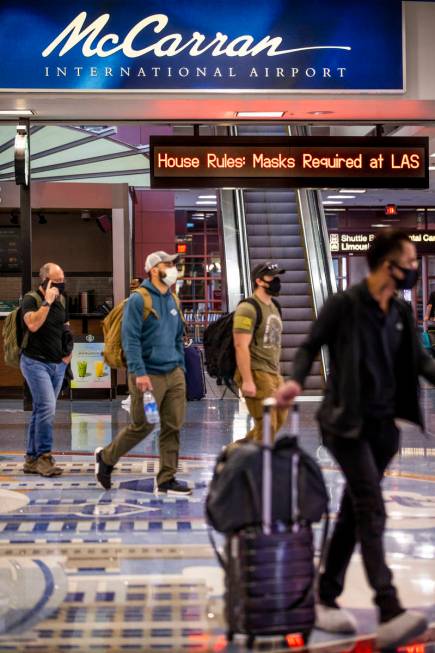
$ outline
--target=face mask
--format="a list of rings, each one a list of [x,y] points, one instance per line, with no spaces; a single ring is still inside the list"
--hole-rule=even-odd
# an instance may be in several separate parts
[[[59,294],[63,294],[65,291],[65,283],[63,282],[59,282],[61,283],[52,283],[50,287],[57,288],[59,292]]]
[[[419,273],[418,269],[405,268],[400,266],[395,263],[391,263],[392,267],[395,267],[403,273],[403,278],[399,279],[393,275],[393,279],[395,280],[397,288],[400,290],[411,290],[416,284],[418,280]]]
[[[159,271],[159,275],[160,279],[163,283],[169,287],[173,286],[176,282],[178,277],[178,271],[176,267],[170,267],[172,268],[167,268],[165,272]]]
[[[266,293],[271,296],[277,296],[280,294],[281,286],[281,281],[279,277],[275,276],[272,280],[271,282],[266,282],[264,283],[268,283],[268,287],[265,288]]]

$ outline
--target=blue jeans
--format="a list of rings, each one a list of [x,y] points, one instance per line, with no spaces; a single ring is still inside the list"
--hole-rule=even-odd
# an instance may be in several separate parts
[[[20,360],[20,369],[29,387],[32,397],[33,408],[28,431],[28,437],[27,456],[37,457],[52,450],[53,438],[53,424],[55,415],[56,401],[62,386],[66,367],[66,363],[46,363],[27,357],[23,354]]]

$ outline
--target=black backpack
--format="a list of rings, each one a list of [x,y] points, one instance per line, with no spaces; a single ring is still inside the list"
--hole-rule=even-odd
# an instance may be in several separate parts
[[[210,377],[216,378],[219,386],[223,383],[233,391],[233,379],[236,369],[236,358],[233,337],[233,327],[234,311],[212,323],[205,329],[203,339],[206,370]],[[250,297],[242,300],[239,304],[244,303],[248,303],[254,307],[256,311],[256,321],[254,329],[254,336],[262,321],[262,314],[261,309],[258,303],[254,298]],[[277,300],[273,299],[272,300],[282,317],[281,306]]]
[[[249,527],[260,527],[262,520],[262,503],[261,494],[263,470],[263,447],[257,443],[249,442],[236,447],[225,448],[218,457],[206,499],[206,514],[208,523],[217,531],[227,534],[235,533]],[[323,515],[328,513],[329,496],[320,467],[315,460],[299,446],[297,437],[290,435],[283,435],[275,443],[272,448],[272,522],[287,525],[292,522],[293,516],[296,512],[300,521],[311,524],[320,521]],[[297,480],[296,489],[292,480],[294,475]]]

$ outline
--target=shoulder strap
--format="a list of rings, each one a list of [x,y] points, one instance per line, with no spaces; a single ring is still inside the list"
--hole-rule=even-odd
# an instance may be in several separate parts
[[[146,320],[151,313],[158,319],[159,317],[156,311],[154,310],[151,295],[147,289],[143,287],[139,287],[132,292],[139,294],[142,298],[144,303],[144,314],[143,319]]]
[[[183,324],[185,324],[185,319],[182,311],[181,304],[179,298],[175,293],[171,293],[172,297],[174,300],[179,314]]]
[[[37,291],[30,291],[24,296],[30,296],[35,300],[37,305],[37,308],[38,310],[41,305],[43,300]]]

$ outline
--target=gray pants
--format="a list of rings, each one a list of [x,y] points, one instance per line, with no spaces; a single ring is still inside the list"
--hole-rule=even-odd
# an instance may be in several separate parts
[[[160,452],[160,467],[157,479],[158,486],[175,478],[178,465],[179,449],[179,432],[184,422],[186,402],[185,372],[180,368],[176,369],[166,374],[158,375],[149,375],[153,385],[153,392],[159,408],[160,416],[160,434],[159,438]],[[147,422],[145,418],[143,402],[143,393],[136,387],[136,376],[128,373],[128,383],[131,399],[131,407],[130,412],[131,422],[119,432],[111,444],[104,448],[102,454],[104,462],[109,465],[115,465],[119,459],[127,453],[145,438],[153,430],[154,425]]]

